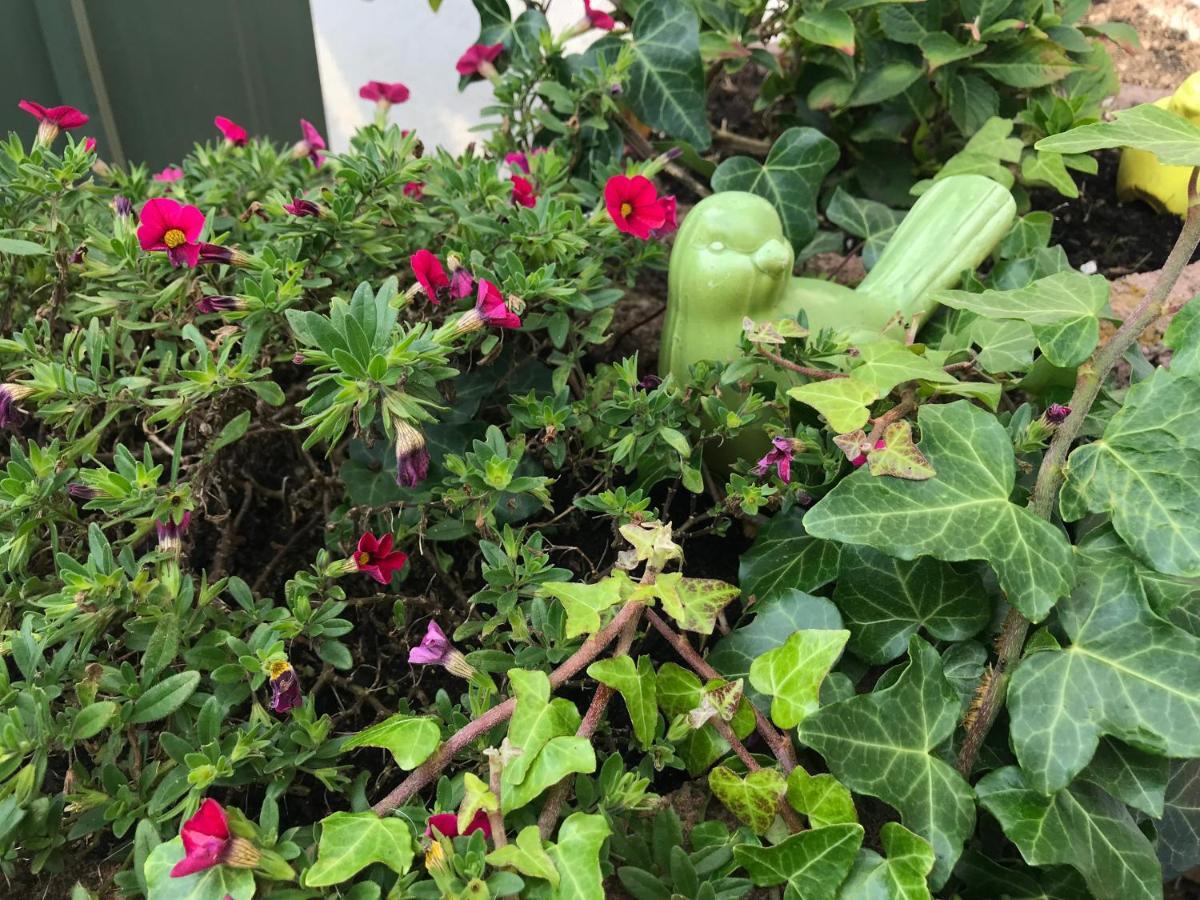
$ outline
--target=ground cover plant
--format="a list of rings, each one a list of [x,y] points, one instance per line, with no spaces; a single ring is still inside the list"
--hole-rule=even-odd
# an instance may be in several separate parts
[[[654,119],[644,93],[657,83],[665,109],[691,102],[654,40],[685,18],[711,60],[763,68],[800,118],[817,109],[800,85],[848,62],[920,65],[922,78],[1000,78],[969,61],[1052,56],[1047,43],[1086,40],[1082,4],[583,4],[580,26],[553,36],[537,3],[514,22],[504,4],[480,4],[483,34],[458,60],[461,77],[496,81],[500,122],[460,156],[424,145],[403,125],[402,83],[369,82],[361,97],[378,112],[342,154],[299,122],[294,146],[276,145],[219,115],[212,135],[177,165],[153,173],[104,163],[85,113],[28,102],[33,140],[11,135],[0,152],[0,867],[8,892],[157,898],[457,897],[1152,898],[1200,863],[1200,308],[1170,291],[1200,241],[1199,204],[1144,302],[1122,322],[1112,321],[1107,280],[1072,269],[1018,177],[1028,157],[1084,166],[1102,148],[1132,146],[1200,167],[1200,127],[1149,105],[1092,122],[1084,106],[1050,129],[1000,116],[1013,103],[1072,103],[1069,74],[1002,103],[962,129],[964,145],[905,184],[928,199],[912,216],[960,201],[949,177],[971,174],[1012,223],[920,311],[870,329],[848,299],[845,322],[741,316],[712,344],[731,349],[680,368],[618,351],[629,290],[657,290],[679,225],[674,277],[696,241],[716,277],[737,277],[740,259],[787,277],[819,230],[850,232],[869,267],[903,259],[917,279],[942,242],[867,196],[866,103],[783,130],[763,164],[710,150]],[[769,257],[740,244],[734,221],[688,226],[687,198],[751,189],[782,234]],[[903,15],[931,32],[962,14],[989,46],[937,66],[894,35]],[[719,28],[788,30],[778,73],[758,50],[711,54]],[[1136,339],[1153,321],[1172,314],[1165,365],[1150,365]],[[671,290],[676,315],[713,316],[707,298]],[[588,55],[563,50],[572,35],[609,31]]]

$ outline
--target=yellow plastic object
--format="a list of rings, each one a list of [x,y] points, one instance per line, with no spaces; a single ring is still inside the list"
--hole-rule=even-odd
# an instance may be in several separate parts
[[[1154,155],[1146,151],[1126,148],[1122,153],[1117,179],[1117,196],[1121,201],[1144,200],[1161,212],[1170,212],[1182,217],[1187,213],[1187,187],[1191,167],[1162,165]],[[1154,105],[1167,109],[1200,125],[1200,71],[1188,77],[1172,96],[1155,101]]]

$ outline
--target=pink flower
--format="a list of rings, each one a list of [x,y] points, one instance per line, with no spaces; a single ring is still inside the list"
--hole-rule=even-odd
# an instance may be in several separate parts
[[[477,811],[465,831],[459,832],[457,825],[457,815],[453,813],[445,813],[433,815],[429,818],[425,832],[425,837],[432,837],[433,829],[446,837],[451,838],[463,835],[468,835],[476,831],[483,831],[485,838],[490,839],[492,835],[490,822],[485,811],[481,809]]]
[[[97,140],[93,137],[89,136],[84,139],[83,144],[86,153],[91,153],[95,152],[97,145]]]
[[[63,105],[48,108],[30,100],[21,100],[18,104],[19,108],[33,116],[39,121],[36,143],[48,146],[57,136],[60,130],[71,130],[82,126],[89,121],[89,117],[74,107]]]
[[[248,138],[248,134],[245,128],[235,123],[231,120],[223,116],[216,116],[214,119],[214,124],[221,132],[225,139],[234,145],[240,147],[246,145]]]
[[[395,449],[396,465],[396,481],[399,486],[410,488],[418,486],[427,478],[430,460],[425,437],[421,432],[403,420],[397,419],[395,423],[396,437]]]
[[[402,193],[406,196],[416,200],[422,200],[424,191],[424,182],[408,182],[403,186]]]
[[[453,257],[451,261],[450,298],[456,300],[469,296],[473,290],[474,282],[473,276],[462,267],[454,265]]]
[[[184,171],[179,166],[168,165],[162,170],[151,177],[155,182],[169,183],[176,182],[184,178]]]
[[[608,179],[604,191],[605,204],[609,214],[618,230],[644,240],[648,239],[655,230],[663,227],[666,222],[666,213],[653,183],[642,175],[636,175],[631,178],[623,175],[614,175]]]
[[[537,197],[533,185],[526,179],[520,176],[515,175],[511,177],[512,188],[511,199],[514,204],[529,208],[536,206]]]
[[[302,705],[303,700],[298,678],[290,663],[286,660],[277,660],[270,665],[270,684],[272,692],[270,707],[275,713],[282,714]]]
[[[466,660],[462,653],[454,647],[436,621],[430,620],[426,633],[419,645],[411,648],[408,657],[409,663],[415,665],[440,665],[457,676],[469,679],[474,676],[475,670]]]
[[[155,198],[147,201],[142,207],[137,236],[142,249],[148,251],[166,251],[172,266],[186,265],[192,268],[198,264],[200,253],[199,237],[205,223],[205,216],[197,207],[182,204],[170,198]]]
[[[408,557],[403,551],[393,550],[393,538],[390,533],[378,539],[369,531],[360,537],[353,560],[357,570],[369,575],[378,582],[385,585],[389,583],[394,573],[402,569],[406,563]]]
[[[177,523],[172,512],[166,519],[155,520],[156,530],[159,550],[165,552],[177,552],[181,545],[181,539],[188,529],[191,516],[190,511],[185,509]]]
[[[283,203],[283,208],[290,214],[297,217],[320,217],[323,212],[322,208],[317,204],[309,200],[301,198],[293,198],[292,203]]]
[[[497,74],[493,64],[505,49],[502,43],[491,45],[474,44],[465,51],[456,63],[456,69],[461,76],[468,77],[479,75],[491,78]]]
[[[754,469],[755,475],[764,475],[774,465],[779,478],[785,483],[790,483],[790,468],[798,443],[795,439],[781,436],[772,439],[773,448],[759,460]]]
[[[423,291],[434,304],[439,304],[443,294],[450,286],[449,278],[437,257],[430,251],[426,249],[420,249],[410,257],[410,264],[414,274]]]
[[[677,202],[675,196],[663,196],[658,200],[664,216],[664,224],[651,232],[651,236],[655,238],[665,237],[677,230]]]
[[[504,158],[504,162],[514,170],[520,170],[526,174],[530,174],[530,166],[526,154],[519,152],[510,152]]]
[[[303,137],[301,141],[297,143],[293,149],[293,155],[297,157],[307,156],[317,167],[321,166],[324,158],[321,152],[326,149],[326,143],[323,137],[312,123],[302,118],[300,124]]]
[[[381,101],[391,104],[397,104],[405,102],[410,98],[410,90],[403,83],[387,83],[371,80],[358,89],[360,98],[377,102]]]
[[[501,292],[490,282],[485,279],[480,279],[478,284],[476,305],[474,311],[481,319],[484,324],[501,328],[513,329],[521,327],[521,321],[518,315],[509,309]]]
[[[610,14],[600,11],[592,9],[591,0],[583,0],[584,4],[585,14],[592,27],[607,31],[612,30],[615,26],[615,20]]]
[[[209,798],[204,800],[195,814],[183,824],[180,834],[184,846],[185,856],[171,869],[170,877],[175,878],[187,876],[220,865],[227,865],[239,868],[252,868],[258,864],[260,857],[258,850],[246,840],[232,835],[229,828],[228,816],[216,801]]]

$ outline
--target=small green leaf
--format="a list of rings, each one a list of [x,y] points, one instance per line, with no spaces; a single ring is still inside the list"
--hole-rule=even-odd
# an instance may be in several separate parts
[[[839,433],[851,432],[863,427],[869,418],[868,405],[878,399],[878,393],[874,386],[852,377],[817,381],[789,389],[788,396],[813,408],[825,418],[830,428]]]
[[[612,831],[603,815],[576,812],[568,816],[559,829],[557,843],[549,848],[548,852],[560,876],[560,881],[551,893],[552,900],[604,900],[604,889],[600,863],[602,845]]]
[[[499,811],[499,801],[488,785],[472,773],[468,772],[463,775],[463,783],[464,795],[457,816],[457,827],[460,834],[465,834],[478,811],[495,812]]]
[[[833,9],[818,9],[806,12],[792,23],[792,27],[800,37],[812,43],[834,48],[850,56],[855,54],[855,29],[854,22],[846,12]]]
[[[893,821],[882,825],[880,836],[886,859],[867,849],[860,851],[854,868],[842,888],[839,900],[927,900],[932,897],[926,880],[934,865],[935,857],[929,843]]]
[[[486,861],[491,865],[497,867],[511,867],[523,875],[547,880],[553,886],[558,886],[560,877],[552,859],[543,847],[537,825],[528,825],[517,834],[514,842],[494,850],[486,856]]]
[[[553,738],[574,735],[580,723],[580,717],[575,705],[565,698],[551,698],[551,688],[548,676],[544,672],[513,669],[508,674],[516,701],[516,706],[508,728],[508,740],[513,746],[521,749],[522,753],[505,765],[503,798],[507,793],[508,786],[518,784],[523,781],[542,747]]]
[[[852,197],[840,185],[835,191],[825,210],[825,216],[836,226],[864,241],[862,251],[864,265],[869,270],[875,263],[902,220],[903,214],[875,201]]]
[[[48,253],[47,248],[30,241],[0,237],[0,254],[19,256],[25,256],[40,255]]]
[[[398,818],[382,818],[370,811],[358,813],[337,812],[320,820],[321,833],[315,862],[304,873],[304,884],[308,887],[324,887],[346,881],[372,863],[381,863],[402,876],[411,866],[414,854],[414,846],[410,827],[405,820]]]
[[[517,784],[502,785],[502,811],[506,814],[524,806],[536,799],[542,792],[572,774],[590,774],[596,770],[596,758],[590,739],[571,735],[554,737],[541,747],[521,782]]]
[[[106,727],[118,710],[118,704],[112,701],[99,701],[81,709],[76,716],[71,728],[71,736],[73,740],[88,740],[101,732]]]
[[[152,686],[134,702],[129,724],[145,724],[163,719],[180,708],[197,689],[201,677],[198,671],[186,671],[168,677]]]
[[[772,696],[771,717],[780,728],[792,729],[818,708],[818,696],[821,683],[839,657],[850,635],[849,631],[804,630],[792,634],[785,644],[762,655],[751,665],[749,676],[754,687]]]
[[[1042,139],[1034,146],[1038,149],[1064,154],[1085,153],[1100,149],[1128,147],[1150,152],[1164,165],[1200,167],[1200,126],[1177,114],[1152,104],[1143,104],[1131,108],[1116,111],[1113,121],[1086,125]]]
[[[785,885],[784,900],[833,900],[837,895],[837,889],[850,871],[864,836],[863,828],[856,824],[841,824],[823,827],[791,835],[775,846],[761,847],[746,844],[734,846],[734,858],[749,874],[755,885],[762,887]]]
[[[185,855],[182,838],[176,837],[170,841],[160,844],[149,854],[144,866],[144,873],[149,900],[225,900],[228,896],[236,900],[251,900],[255,893],[255,880],[252,870],[218,865],[190,875],[176,878],[171,877],[170,871]]]
[[[567,616],[565,636],[569,638],[593,634],[601,629],[600,614],[621,601],[622,581],[614,577],[609,577],[595,583],[561,582],[546,583],[541,586],[541,592],[559,600],[562,604]]]
[[[716,579],[686,578],[677,572],[659,575],[655,583],[654,590],[666,613],[671,616],[682,629],[703,634],[712,634],[718,614],[741,593],[738,587]]]
[[[829,773],[811,775],[798,765],[787,777],[786,799],[793,808],[807,817],[811,828],[818,828],[830,825],[858,823],[857,812],[850,791]]]
[[[762,835],[768,831],[778,815],[778,805],[786,790],[785,777],[776,769],[760,769],[741,777],[726,767],[718,766],[709,772],[708,784],[714,795],[734,816],[751,828],[755,834]]]
[[[651,659],[647,656],[639,657],[636,666],[629,656],[620,656],[599,660],[591,664],[587,670],[588,675],[620,693],[626,705],[635,734],[644,748],[648,748],[653,741],[657,719],[656,676]]]

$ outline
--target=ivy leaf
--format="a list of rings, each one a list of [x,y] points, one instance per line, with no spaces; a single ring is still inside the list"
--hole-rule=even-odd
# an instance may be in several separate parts
[[[885,396],[897,386],[908,381],[919,380],[935,384],[945,384],[954,383],[956,379],[928,357],[919,355],[903,344],[890,340],[875,340],[860,346],[856,365],[852,372],[852,380],[871,386],[877,394],[874,399]]]
[[[882,846],[887,855],[886,859],[871,850],[861,850],[851,873],[839,893],[839,900],[927,900],[932,897],[926,880],[935,862],[933,851],[928,842],[894,822],[887,822],[882,827],[880,834]]]
[[[669,719],[686,715],[702,705],[706,695],[727,689],[727,683],[715,679],[703,685],[695,674],[673,663],[665,663],[659,668],[657,680],[657,698],[660,706]],[[690,774],[697,775],[707,770],[717,760],[730,750],[729,744],[717,733],[711,724],[705,724],[701,729],[692,732],[676,744],[676,752],[685,763]],[[743,740],[755,728],[755,717],[748,702],[741,702],[729,724],[736,736]]]
[[[612,831],[603,815],[575,812],[565,819],[559,830],[557,843],[549,848],[548,852],[560,876],[559,884],[551,891],[552,900],[604,900],[603,882],[600,865],[602,844]]]
[[[839,433],[851,432],[861,428],[867,423],[869,416],[868,405],[878,399],[878,392],[874,386],[854,377],[816,381],[789,389],[788,397],[812,407],[824,417],[830,428]]]
[[[251,900],[255,893],[255,880],[252,870],[218,865],[190,875],[176,878],[170,877],[170,871],[185,855],[182,838],[176,837],[169,841],[158,845],[145,860],[143,871],[146,882],[147,896],[153,900],[225,900],[228,896],[236,900]]]
[[[1149,610],[1134,568],[1128,561],[1092,557],[1086,546],[1078,548],[1080,580],[1075,590],[1058,605],[1058,620],[1070,643],[1066,648],[1035,653],[1020,661],[1007,692],[1011,740],[1023,770],[1036,790],[1047,793],[1066,787],[1091,760],[1101,736],[1106,734],[1170,756],[1200,756],[1200,668],[1194,663],[1200,654],[1200,640],[1157,618]]]
[[[811,828],[819,828],[829,825],[858,823],[857,812],[850,791],[829,773],[811,775],[798,765],[787,777],[786,799],[793,808],[807,817]]]
[[[794,834],[772,847],[734,846],[734,859],[747,871],[755,885],[762,887],[785,885],[784,900],[832,900],[853,865],[864,834],[863,828],[856,824],[839,824]]]
[[[1174,351],[1170,363],[1170,371],[1177,376],[1200,375],[1200,304],[1189,303],[1174,316],[1164,335],[1163,343]]]
[[[1137,827],[1124,805],[1085,782],[1047,795],[1035,789],[1016,766],[1009,766],[987,774],[975,787],[981,804],[999,821],[1007,837],[1016,844],[1026,862],[1035,865],[1065,864],[1073,867],[1082,875],[1093,895],[1100,900],[1162,900],[1162,875],[1150,842]]]
[[[871,449],[868,453],[868,470],[876,477],[892,477],[917,481],[932,478],[936,475],[936,471],[925,457],[917,448],[913,440],[911,426],[907,419],[888,424],[883,433],[884,448],[880,449]]]
[[[611,577],[592,583],[564,582],[552,582],[541,585],[541,592],[562,602],[567,617],[565,633],[567,638],[593,634],[601,629],[600,613],[621,602],[622,584],[620,578]]]
[[[962,400],[948,404],[921,406],[918,419],[922,435],[920,449],[939,474],[926,482],[876,478],[861,469],[843,480],[804,516],[805,527],[812,536],[868,546],[904,560],[929,555],[947,561],[985,559],[994,570],[1010,602],[1032,621],[1040,621],[1070,586],[1071,562],[1069,545],[1060,530],[1009,500],[1016,474],[1011,439],[996,418]]]
[[[587,674],[594,679],[619,692],[624,700],[637,738],[644,748],[648,748],[653,741],[657,719],[656,676],[651,659],[645,655],[639,658],[636,665],[628,655],[597,660],[588,667]]]
[[[1048,150],[1064,154],[1087,153],[1098,149],[1128,147],[1153,153],[1163,165],[1200,167],[1200,127],[1183,117],[1152,104],[1144,104],[1115,112],[1113,121],[1087,125],[1041,139],[1035,146],[1037,150]]]
[[[741,777],[726,767],[718,766],[709,772],[708,783],[711,791],[736,818],[747,825],[755,834],[762,835],[768,831],[776,819],[779,801],[786,791],[786,782],[783,774],[776,769],[760,769]]]
[[[504,766],[504,788],[502,796],[508,793],[509,786],[519,784],[526,776],[541,748],[554,738],[574,735],[581,721],[577,708],[566,698],[551,698],[551,688],[548,676],[544,672],[515,669],[508,673],[516,703],[507,734],[510,744],[523,752]]]
[[[571,774],[590,774],[596,770],[595,754],[590,739],[571,735],[551,738],[538,752],[520,784],[503,785],[501,795],[502,811],[506,814],[524,806],[536,798],[545,790]]]
[[[1013,320],[1029,323],[1047,360],[1058,367],[1073,367],[1085,361],[1099,340],[1099,317],[1106,305],[1109,291],[1107,279],[1100,275],[1088,276],[1072,271],[1051,274],[1017,290],[991,290],[975,293],[964,291],[941,291],[934,294],[934,301],[953,308],[965,309],[990,319]]]
[[[1064,78],[1078,68],[1057,45],[1050,41],[1023,42],[1010,44],[1000,51],[990,53],[974,63],[974,67],[982,70],[997,81],[1014,88],[1038,88],[1051,84]],[[1084,152],[1080,151],[1059,151],[1064,152]]]
[[[1170,776],[1167,786],[1163,814],[1157,825],[1158,839],[1157,854],[1162,866],[1164,879],[1175,879],[1200,864],[1200,759],[1172,760]]]
[[[741,593],[738,587],[716,579],[686,578],[677,572],[658,575],[654,586],[656,595],[662,603],[664,611],[674,619],[681,629],[704,634],[712,634],[717,615]]]
[[[1045,866],[1034,868],[1016,864],[1004,865],[980,851],[969,851],[963,858],[956,869],[957,877],[972,888],[966,895],[974,900],[991,900],[1000,896],[1007,900],[1093,900],[1082,879],[1075,870],[1067,866]]]
[[[835,602],[851,632],[850,649],[866,661],[875,664],[888,662],[903,654],[912,635],[922,628],[938,640],[958,642],[974,636],[989,622],[991,607],[980,581],[960,574],[954,567],[929,557],[906,561],[893,558],[867,547],[850,546],[843,550],[841,571],[834,595]]]
[[[468,772],[463,775],[463,783],[464,795],[457,816],[456,824],[460,834],[465,834],[478,811],[493,812],[499,811],[499,801],[488,785],[472,773]]]
[[[1065,519],[1076,520],[1089,511],[1108,513],[1118,534],[1154,569],[1168,575],[1200,577],[1200,481],[1195,477],[1200,468],[1200,421],[1194,413],[1200,406],[1200,378],[1181,377],[1159,367],[1152,375],[1129,388],[1122,406],[1109,422],[1101,439],[1076,449],[1068,459],[1068,475],[1060,498]]]
[[[693,8],[682,0],[662,0],[640,8],[634,23],[631,47],[633,54],[625,95],[632,109],[642,121],[674,138],[686,141],[702,152],[712,143],[705,112],[707,107],[704,75],[699,43],[699,21]]]
[[[1079,190],[1067,169],[1062,155],[1043,150],[1034,152],[1028,152],[1023,155],[1021,165],[1022,182],[1049,186],[1064,196],[1074,198],[1079,196]]]
[[[494,850],[486,856],[487,863],[496,867],[510,867],[526,876],[539,878],[547,881],[556,888],[560,882],[560,876],[549,854],[544,850],[537,825],[528,825],[517,834],[514,842]]]
[[[406,770],[415,769],[431,756],[440,742],[441,734],[440,727],[436,718],[428,716],[419,717],[402,714],[395,714],[387,719],[369,727],[345,740],[340,748],[344,751],[365,746],[383,748],[390,751],[398,766]]]
[[[822,755],[834,776],[853,791],[875,797],[899,810],[904,825],[930,842],[937,857],[930,883],[939,889],[946,881],[975,822],[974,798],[969,785],[955,770],[932,752],[952,735],[958,718],[959,698],[942,673],[940,660],[934,648],[915,636],[909,642],[909,662],[891,686],[821,708],[799,725],[799,739]]]
[[[381,863],[401,876],[409,870],[413,859],[414,848],[410,827],[405,820],[398,818],[381,818],[371,811],[358,813],[337,812],[320,820],[321,832],[316,861],[305,871],[304,884],[308,887],[321,887],[345,882],[370,864]]]
[[[840,185],[835,191],[826,208],[825,215],[828,220],[846,232],[864,240],[862,252],[864,266],[869,270],[873,267],[902,220],[903,214],[875,201],[852,197]]]
[[[818,223],[816,203],[821,183],[840,157],[837,144],[815,129],[806,127],[793,127],[782,133],[772,146],[763,165],[750,157],[736,156],[724,160],[713,173],[711,183],[714,191],[748,191],[771,201],[780,216],[784,232],[797,251],[803,248],[816,234]]]
[[[1168,759],[1130,746],[1122,742],[1107,737],[1101,739],[1096,752],[1082,777],[1096,784],[1116,798],[1156,819],[1162,816],[1170,764]]]
[[[758,536],[748,551],[742,555],[739,565],[739,578],[743,595],[756,597],[760,602],[793,590],[812,592],[837,578],[840,549],[838,543],[818,540],[809,535],[799,512],[777,515]]]
[[[760,691],[772,695],[771,718],[782,729],[792,729],[819,707],[818,696],[821,683],[839,657],[850,635],[849,631],[806,630],[793,633],[783,645],[767,652],[753,662],[749,674],[751,684]]]

